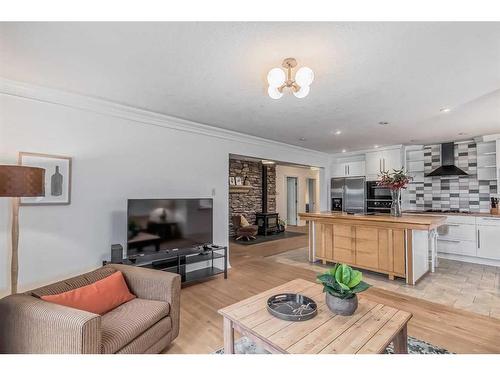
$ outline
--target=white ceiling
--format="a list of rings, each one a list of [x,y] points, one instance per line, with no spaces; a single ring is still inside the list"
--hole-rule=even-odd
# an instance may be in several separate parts
[[[478,135],[500,132],[500,23],[176,23],[0,23],[0,76],[7,78],[80,93],[207,124],[327,152],[371,148],[374,144],[425,143],[463,139]],[[312,67],[316,77],[308,97],[300,100],[289,94],[278,100],[273,100],[266,95],[266,74],[273,67],[280,66],[282,58],[294,56],[299,64]],[[453,108],[449,113],[439,113],[442,107]],[[378,121],[388,121],[391,125],[384,127],[378,125]],[[342,130],[341,136],[332,135],[334,130]]]

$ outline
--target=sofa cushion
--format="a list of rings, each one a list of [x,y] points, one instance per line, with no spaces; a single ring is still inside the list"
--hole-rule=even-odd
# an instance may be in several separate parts
[[[124,347],[119,350],[116,354],[138,354],[150,352],[150,348],[161,340],[163,340],[164,344],[160,351],[166,347],[171,340],[172,321],[170,317],[165,317],[155,324]]]
[[[117,271],[111,267],[103,267],[90,272],[72,278],[48,285],[32,290],[26,293],[27,294],[40,298],[43,296],[50,295],[59,294],[65,292],[88,285],[105,278]]]
[[[102,353],[107,354],[115,353],[127,345],[152,326],[163,318],[168,316],[170,309],[170,305],[166,302],[136,298],[124,304],[109,312],[101,317],[102,343]]]
[[[42,296],[41,299],[50,302],[69,307],[102,315],[137,297],[131,294],[121,271],[118,271],[101,280],[99,280],[94,283],[59,294]]]
[[[242,214],[240,217],[240,223],[241,227],[248,227],[250,224],[247,220]]]

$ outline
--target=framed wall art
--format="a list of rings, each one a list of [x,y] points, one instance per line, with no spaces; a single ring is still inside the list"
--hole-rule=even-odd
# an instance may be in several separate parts
[[[45,196],[41,197],[25,197],[21,198],[21,205],[69,205],[71,201],[71,157],[23,152],[19,152],[18,163],[21,165],[44,168],[45,170]]]

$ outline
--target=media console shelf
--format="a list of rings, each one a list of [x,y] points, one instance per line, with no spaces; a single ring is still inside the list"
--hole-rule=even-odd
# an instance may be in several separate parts
[[[175,250],[163,250],[151,252],[143,252],[130,255],[120,263],[145,268],[155,269],[168,272],[178,273],[181,277],[182,283],[188,283],[202,280],[216,275],[223,274],[225,279],[227,278],[228,254],[227,247],[222,247],[198,248],[187,248]],[[214,265],[214,261],[218,259],[223,259],[223,269]],[[206,267],[198,268],[194,265],[205,263]],[[103,264],[111,264],[112,262],[103,261]]]

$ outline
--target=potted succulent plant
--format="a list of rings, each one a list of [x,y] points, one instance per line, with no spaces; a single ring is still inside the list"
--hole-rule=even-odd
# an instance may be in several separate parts
[[[326,294],[326,303],[330,310],[337,314],[346,316],[351,315],[355,312],[358,306],[358,300],[356,294],[364,291],[371,286],[362,280],[362,273],[357,270],[353,270],[349,265],[337,263],[332,269],[316,278],[325,286],[323,290]]]

